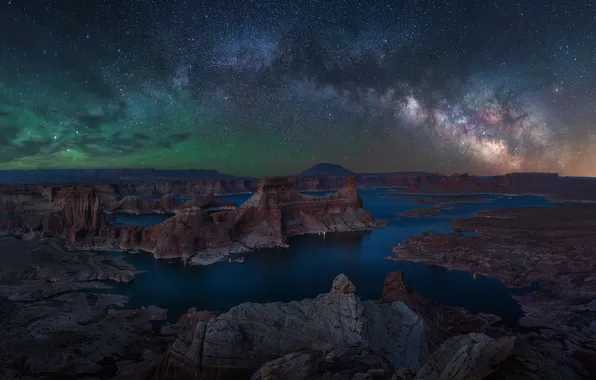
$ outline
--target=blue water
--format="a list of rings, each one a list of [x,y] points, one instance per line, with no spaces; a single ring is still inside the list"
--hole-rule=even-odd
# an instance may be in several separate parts
[[[237,206],[239,206],[250,198],[254,194],[235,194],[233,195],[223,195],[217,197],[225,200],[236,203]],[[335,189],[334,191],[328,191],[300,192],[303,194],[311,195],[317,197],[322,197],[331,194],[336,193]]]
[[[124,226],[128,226],[147,227],[153,225],[158,224],[164,221],[174,214],[145,214],[141,215],[123,214],[112,214],[115,221],[114,224],[119,227]]]
[[[222,199],[227,201],[236,203],[237,206],[239,206],[248,200],[253,194],[235,194],[233,195],[226,195],[218,196],[218,198]]]
[[[334,191],[305,191],[300,193],[302,194],[309,195],[317,197],[323,197],[327,195],[336,193],[338,191],[332,190]]]
[[[491,195],[483,195],[477,197],[494,199],[494,203],[454,204],[454,209],[445,211],[438,217],[407,218],[396,216],[401,212],[418,207],[432,207],[418,204],[406,199],[388,197],[388,189],[360,190],[365,207],[374,217],[388,220],[387,227],[364,233],[351,233],[301,236],[288,239],[289,248],[268,249],[246,254],[244,264],[219,263],[204,267],[185,267],[175,260],[155,260],[148,254],[127,255],[122,253],[111,253],[115,255],[124,255],[129,262],[148,273],[139,274],[134,283],[117,285],[114,292],[131,295],[131,307],[155,305],[169,309],[169,318],[174,320],[190,307],[221,311],[243,302],[255,302],[288,301],[314,297],[328,290],[334,277],[343,271],[356,285],[356,292],[362,299],[380,299],[386,274],[396,270],[404,271],[407,284],[425,296],[444,304],[462,306],[472,311],[498,314],[509,324],[514,324],[521,314],[520,306],[509,295],[515,290],[506,288],[493,278],[478,276],[466,271],[449,271],[443,268],[421,264],[389,261],[382,258],[391,254],[391,248],[409,237],[428,231],[447,233],[453,232],[448,223],[453,217],[467,217],[481,209],[548,205],[549,201],[542,197],[529,195],[512,197]],[[221,196],[236,203],[245,200],[251,195]],[[516,293],[524,293],[517,288]]]

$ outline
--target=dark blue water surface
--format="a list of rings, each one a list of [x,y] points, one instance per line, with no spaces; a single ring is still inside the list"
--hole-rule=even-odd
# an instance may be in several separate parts
[[[389,220],[387,227],[364,233],[339,233],[301,236],[288,239],[289,248],[266,249],[246,254],[244,264],[219,263],[203,267],[184,267],[176,260],[155,260],[148,254],[135,254],[111,253],[123,256],[140,270],[147,270],[131,284],[118,284],[115,292],[130,295],[132,307],[155,305],[169,309],[169,319],[175,319],[190,307],[221,311],[243,302],[255,302],[288,301],[314,297],[329,290],[333,277],[344,272],[356,286],[356,292],[362,299],[380,299],[383,282],[388,273],[397,270],[404,271],[407,284],[425,296],[444,304],[462,306],[472,311],[497,314],[510,324],[514,324],[521,314],[520,306],[509,296],[512,291],[493,278],[478,276],[466,271],[449,271],[444,268],[422,264],[393,262],[382,258],[391,254],[391,248],[407,238],[428,231],[447,233],[453,232],[448,223],[453,217],[468,217],[478,210],[505,207],[547,206],[551,203],[543,197],[527,195],[521,196],[481,195],[471,197],[494,199],[493,203],[454,204],[454,209],[443,211],[439,217],[410,218],[396,216],[400,212],[419,207],[433,207],[415,203],[407,199],[392,197],[389,189],[359,190],[366,209],[376,218]],[[250,195],[221,196],[233,202],[241,202],[248,199]]]
[[[116,226],[130,226],[147,227],[153,225],[158,224],[164,221],[174,214],[144,214],[140,215],[126,214],[112,214],[111,218],[112,217]]]

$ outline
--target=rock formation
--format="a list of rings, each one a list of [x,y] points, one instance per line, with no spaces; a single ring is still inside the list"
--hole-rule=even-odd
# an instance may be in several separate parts
[[[121,240],[121,248],[148,251],[158,258],[173,257],[181,257],[195,264],[207,264],[225,259],[230,253],[238,253],[261,248],[283,246],[287,237],[309,233],[369,230],[381,225],[362,209],[362,201],[358,195],[354,178],[350,178],[346,186],[335,193],[320,198],[301,194],[295,190],[294,182],[286,178],[270,178],[261,181],[257,192],[246,202],[237,209],[229,211],[209,212],[202,208],[186,208],[181,210],[173,217],[160,224],[145,228],[136,235],[135,240]]]
[[[467,270],[497,278],[504,284],[511,287],[527,287],[539,281],[539,288],[526,295],[514,297],[521,305],[526,315],[519,321],[523,326],[559,331],[553,334],[567,337],[565,360],[571,361],[596,355],[596,330],[593,323],[596,310],[596,279],[594,275],[595,259],[590,247],[596,243],[593,227],[596,223],[596,204],[559,204],[549,207],[523,208],[481,211],[474,218],[456,219],[451,223],[456,231],[475,231],[478,236],[445,235],[430,233],[408,239],[394,249],[398,260],[411,261]]]
[[[101,188],[91,187],[76,187],[57,190],[54,202],[55,211],[46,216],[43,221],[42,232],[42,237],[61,237],[66,238],[68,247],[75,248],[102,250],[110,250],[114,245],[114,241],[119,237],[119,231],[107,221],[105,213],[106,209],[105,201],[102,197]]]
[[[267,362],[253,374],[250,380],[313,380],[336,379],[391,379],[395,372],[387,357],[370,348],[367,344],[361,342],[349,345],[345,344],[340,344],[326,350],[297,352],[288,354],[280,358]]]
[[[233,210],[237,208],[235,203],[226,201],[213,196],[199,197],[194,197],[187,199],[183,199],[183,202],[178,201],[173,195],[165,195],[160,198],[154,199],[149,199],[136,196],[126,196],[119,201],[112,207],[108,209],[109,213],[117,214],[119,213],[139,215],[143,214],[168,213],[174,213],[186,209],[195,209],[199,208],[208,212],[226,210]]]
[[[310,233],[370,230],[383,224],[371,218],[362,207],[362,202],[358,194],[354,177],[349,177],[345,186],[335,193],[322,197],[316,197],[300,194],[295,187],[295,182],[287,178],[270,178],[260,181],[257,192],[237,210],[235,204],[213,197],[192,198],[180,204],[173,195],[165,195],[157,201],[148,201],[139,197],[126,196],[118,201],[121,189],[108,185],[68,187],[57,189],[48,195],[37,190],[17,191],[7,191],[4,197],[2,220],[7,234],[36,234],[42,237],[58,237],[66,239],[68,247],[72,249],[107,250],[120,249],[151,252],[156,258],[178,258],[191,259],[192,264],[208,264],[226,259],[230,253],[239,253],[261,248],[283,246],[287,237]],[[144,228],[115,226],[106,215],[112,213],[144,214],[149,213],[175,213],[172,217],[159,224]]]
[[[41,224],[46,215],[54,210],[55,206],[52,202],[52,189],[48,187],[34,186],[0,186],[0,232],[5,235],[25,235],[39,233]]]
[[[334,347],[358,345],[367,346],[383,357],[370,355],[377,370],[387,370],[393,366],[418,370],[429,354],[425,333],[424,322],[403,303],[380,304],[373,301],[361,301],[353,292],[355,288],[344,275],[339,275],[333,282],[330,293],[320,295],[314,299],[308,299],[297,302],[260,304],[246,303],[237,306],[207,323],[199,322],[194,329],[181,336],[172,346],[154,375],[153,379],[229,379],[248,378],[263,364],[292,353],[307,351],[333,351]],[[314,353],[312,358],[307,355],[300,360],[311,361],[325,359]],[[367,357],[366,350],[354,354]]]
[[[493,339],[482,334],[474,334],[461,335],[444,342],[429,358],[422,368],[416,373],[415,380],[469,379],[484,379],[496,370],[501,363],[510,355],[514,347],[515,337],[504,337],[497,339]]]
[[[352,293],[356,288],[345,276],[339,275],[333,282],[330,293],[298,302],[258,304],[244,303],[207,322],[199,322],[181,334],[156,367],[144,373],[143,378],[155,380],[182,379],[216,380],[237,379],[266,380],[348,379],[425,380],[498,380],[502,379],[563,380],[591,379],[594,374],[591,370],[589,342],[569,332],[549,330],[517,336],[502,336],[494,338],[481,333],[466,333],[441,340],[434,350],[428,339],[427,317],[419,316],[402,302],[380,304],[373,301],[362,301]],[[397,287],[384,292],[385,301],[390,293],[410,300],[418,296],[418,311],[425,313],[419,302],[427,302],[412,291],[396,283]],[[392,282],[399,274],[388,277],[388,282]],[[449,318],[440,320],[448,324]]]
[[[514,337],[493,338],[477,333],[457,335],[435,345],[429,342],[433,316],[425,312],[431,305],[403,284],[403,277],[397,272],[387,278],[382,304],[376,301],[362,301],[354,294],[356,287],[342,274],[332,282],[330,292],[311,299],[286,303],[242,304],[221,315],[189,309],[175,324],[155,325],[165,320],[167,311],[154,306],[130,310],[125,296],[90,292],[93,287],[111,287],[99,280],[132,281],[136,270],[121,260],[95,253],[63,251],[55,238],[27,241],[6,238],[0,242],[0,349],[0,378],[10,380],[84,379],[155,380],[181,379],[218,380],[234,379],[273,380],[324,379],[447,380],[502,380],[577,380],[594,378],[594,341],[568,328],[564,330],[542,329],[538,332]],[[421,314],[415,313],[406,303]]]
[[[28,241],[18,240],[11,238],[1,238],[0,244],[0,296],[7,297],[14,301],[34,301],[49,298],[58,294],[81,289],[102,288],[109,288],[106,284],[100,281],[130,282],[134,280],[136,272],[134,268],[120,259],[113,257],[106,257],[96,253],[80,252],[70,252],[63,250],[61,242],[57,239],[34,240]]]
[[[497,338],[512,333],[507,327],[495,325],[501,319],[495,315],[485,314],[472,314],[463,308],[444,305],[423,297],[413,289],[406,286],[404,279],[404,272],[397,271],[389,274],[385,280],[381,299],[381,303],[403,302],[424,320],[427,331],[426,337],[432,350],[448,338],[457,335],[475,332],[481,332],[489,336]]]

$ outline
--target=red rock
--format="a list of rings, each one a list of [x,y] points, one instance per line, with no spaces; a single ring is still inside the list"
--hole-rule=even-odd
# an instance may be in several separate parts
[[[397,271],[390,273],[386,278],[380,303],[402,302],[424,319],[428,328],[428,335],[432,346],[436,347],[450,337],[460,334],[466,334],[472,332],[482,332],[492,337],[498,337],[503,336],[511,332],[508,328],[494,326],[501,319],[495,315],[485,314],[473,314],[462,308],[444,305],[425,298],[413,289],[406,286],[403,272]]]
[[[191,308],[185,313],[181,316],[179,322],[183,327],[188,330],[194,331],[196,326],[200,322],[208,322],[213,319],[217,317],[217,313],[208,311],[197,311],[196,308]]]
[[[596,204],[557,204],[549,207],[539,207],[495,210],[488,210],[477,213],[474,218],[456,219],[450,223],[456,231],[475,231],[479,236],[442,235],[435,233],[428,233],[418,237],[408,239],[401,245],[393,248],[398,260],[418,262],[455,269],[466,269],[478,274],[484,274],[497,278],[508,287],[526,287],[538,281],[543,281],[538,289],[524,296],[514,296],[527,314],[521,321],[523,325],[541,327],[565,326],[572,321],[573,328],[581,330],[583,334],[594,334],[591,327],[592,320],[587,312],[596,308],[592,300],[596,299],[596,277],[594,273],[596,259],[590,247],[595,246]]]
[[[275,177],[262,180],[259,184],[257,192],[244,204],[236,210],[207,213],[201,210],[183,209],[175,216],[158,225],[152,226],[143,230],[139,249],[153,253],[157,257],[179,257],[188,258],[198,252],[216,248],[215,255],[225,255],[239,246],[246,250],[268,247],[284,246],[286,237],[302,234],[335,231],[368,230],[380,225],[361,208],[362,202],[358,195],[354,178],[349,178],[346,186],[336,193],[323,197],[314,197],[300,194],[295,188],[295,182],[287,178]]]

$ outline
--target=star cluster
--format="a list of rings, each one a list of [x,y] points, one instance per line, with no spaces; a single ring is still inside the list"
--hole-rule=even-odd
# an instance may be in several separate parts
[[[339,163],[359,172],[418,170],[489,174],[516,171],[555,171],[565,175],[596,175],[596,4],[588,0],[568,2],[553,0],[482,1],[454,0],[354,1],[350,0],[276,1],[215,1],[99,0],[95,1],[13,0],[0,3],[0,169],[61,168],[211,168],[232,174],[255,175],[292,174],[320,161]]]

